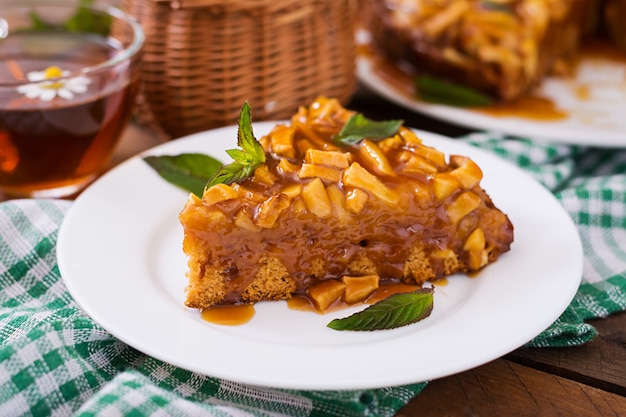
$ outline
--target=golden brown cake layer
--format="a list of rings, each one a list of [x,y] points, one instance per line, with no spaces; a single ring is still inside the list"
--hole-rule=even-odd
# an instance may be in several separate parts
[[[201,198],[191,195],[179,218],[184,229],[184,250],[189,258],[189,267],[186,306],[204,308],[214,305],[290,298],[294,294],[304,294],[310,286],[325,280],[350,276],[379,275],[381,282],[397,280],[418,285],[456,272],[478,270],[508,251],[513,238],[513,227],[506,215],[496,208],[480,184],[482,172],[472,160],[463,156],[446,156],[434,148],[424,145],[412,130],[402,127],[392,136],[378,141],[367,139],[354,146],[338,145],[332,139],[354,113],[341,107],[337,100],[320,98],[294,115],[289,124],[279,125],[260,140],[266,152],[266,164],[257,169],[253,177],[231,185],[219,184],[207,189]]]
[[[380,52],[403,68],[407,68],[418,74],[429,74],[479,90],[499,99],[508,100],[522,95],[538,84],[544,76],[556,67],[562,70],[564,62],[569,62],[575,55],[584,32],[583,25],[585,14],[597,1],[591,0],[510,0],[492,1],[470,0],[372,0],[367,24],[372,34],[374,43]]]

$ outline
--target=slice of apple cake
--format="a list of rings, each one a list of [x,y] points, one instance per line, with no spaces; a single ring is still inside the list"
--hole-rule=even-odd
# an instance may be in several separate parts
[[[513,226],[505,214],[496,208],[480,184],[483,172],[470,158],[458,155],[446,156],[436,149],[425,145],[413,131],[401,125],[401,121],[375,122],[342,107],[336,99],[319,98],[307,107],[301,107],[288,123],[276,125],[271,132],[259,139],[266,159],[248,177],[229,183],[220,183],[206,188],[201,198],[191,194],[179,217],[184,230],[184,251],[188,257],[188,282],[186,306],[203,309],[218,304],[231,304],[286,299],[296,294],[306,294],[310,287],[336,289],[336,285],[318,286],[326,281],[345,282],[352,277],[378,277],[381,283],[395,281],[418,285],[458,272],[479,270],[509,250],[513,239]]]

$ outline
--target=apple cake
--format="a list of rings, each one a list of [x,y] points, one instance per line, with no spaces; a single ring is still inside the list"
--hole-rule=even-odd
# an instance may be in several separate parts
[[[523,95],[539,84],[546,75],[552,72],[566,72],[576,56],[582,41],[588,33],[595,30],[599,4],[598,0],[501,0],[495,1],[473,0],[371,0],[365,23],[372,35],[372,41],[377,51],[399,67],[418,75],[431,75],[487,94],[496,99],[507,101]],[[619,5],[611,5],[616,16]]]
[[[344,108],[337,100],[321,97],[307,106],[302,106],[289,121],[279,124],[258,140],[267,158],[250,177],[228,184],[222,183],[207,187],[201,197],[191,194],[179,217],[184,230],[183,250],[188,257],[188,282],[185,305],[201,309],[216,305],[287,299],[293,296],[340,290],[347,285],[352,295],[360,291],[349,284],[354,281],[372,283],[398,282],[419,285],[459,272],[480,270],[509,250],[513,239],[513,227],[506,214],[499,210],[481,187],[482,171],[470,158],[459,155],[447,155],[424,144],[414,131],[399,124],[391,134],[366,134],[357,140],[343,142],[337,140],[345,125],[360,115]]]

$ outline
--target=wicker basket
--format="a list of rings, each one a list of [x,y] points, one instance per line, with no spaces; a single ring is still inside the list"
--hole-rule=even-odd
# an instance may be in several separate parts
[[[146,33],[142,94],[138,100],[138,118],[169,137],[174,138],[204,130],[236,123],[243,102],[247,100],[252,108],[254,120],[284,119],[294,113],[300,105],[306,104],[320,95],[333,96],[346,103],[356,88],[355,63],[354,23],[356,13],[356,0],[123,0],[120,6],[140,21]]]

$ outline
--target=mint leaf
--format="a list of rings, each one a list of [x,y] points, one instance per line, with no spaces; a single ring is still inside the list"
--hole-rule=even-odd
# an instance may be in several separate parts
[[[149,165],[163,178],[167,181],[185,190],[193,193],[201,197],[206,183],[208,179],[215,175],[218,170],[222,166],[221,162],[207,155],[195,153],[190,153],[171,156],[167,155],[159,156],[149,156],[142,159]]]
[[[350,118],[339,133],[332,138],[336,143],[350,145],[356,145],[363,139],[379,140],[393,136],[397,132],[404,122],[403,120],[374,121],[367,118],[360,113],[357,113]]]
[[[77,11],[60,26],[71,32],[87,32],[96,33],[105,36],[109,34],[112,18],[107,15],[94,12],[88,8],[94,3],[94,0],[80,0]],[[31,22],[31,30],[48,30],[58,28],[58,25],[53,25],[47,22],[36,12],[33,11],[28,14]]]
[[[209,182],[205,184],[205,189],[217,184],[230,184],[247,178],[253,175],[257,166],[245,165],[235,161],[228,165],[222,166],[216,174],[210,178]]]
[[[346,318],[336,319],[332,320],[327,326],[335,330],[343,330],[366,331],[380,330],[396,328],[417,322],[429,316],[432,313],[434,288],[422,288],[414,292],[394,294],[379,302],[370,306],[369,307]]]
[[[425,76],[415,79],[415,85],[418,95],[418,97],[426,101],[460,107],[477,107],[490,105],[493,101],[490,97],[473,89],[456,84],[433,77],[429,76]]]
[[[251,121],[251,109],[247,101],[242,105],[238,126],[238,140],[237,142],[241,149],[233,149],[225,151],[234,160],[231,164],[222,166],[209,180],[204,187],[207,188],[220,183],[229,184],[245,179],[253,175],[256,168],[264,163],[266,159],[264,149],[254,136]]]

